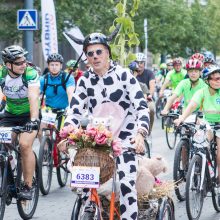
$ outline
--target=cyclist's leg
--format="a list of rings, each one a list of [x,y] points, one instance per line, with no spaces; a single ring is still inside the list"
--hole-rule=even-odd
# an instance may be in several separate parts
[[[136,182],[137,174],[137,169],[136,169],[138,164],[137,160],[137,156],[133,154],[130,152],[125,152],[117,158],[117,165],[119,177],[120,185],[120,207],[121,219],[124,220],[136,220],[137,218],[138,211],[137,200],[137,194],[135,186]]]
[[[151,133],[154,121],[155,108],[155,104],[154,101],[149,101],[147,102],[148,106],[150,113],[149,111],[150,120],[150,124],[149,135]]]

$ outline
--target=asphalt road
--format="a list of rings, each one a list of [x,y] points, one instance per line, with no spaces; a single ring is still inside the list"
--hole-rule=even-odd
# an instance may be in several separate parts
[[[75,197],[75,193],[72,192],[69,186],[63,187],[65,188],[60,188],[57,181],[55,172],[54,170],[51,190],[49,195],[45,196],[40,195],[38,204],[36,212],[33,219],[40,220],[70,220],[71,213],[74,202]],[[169,169],[166,174],[161,175],[161,179],[172,179],[172,173],[174,154],[175,150],[171,150],[167,147],[165,137],[165,133],[161,128],[161,124],[159,120],[156,119],[152,135],[152,155],[161,155],[167,160]],[[204,202],[201,218],[201,220],[220,220],[220,214],[216,213],[213,207],[210,197],[207,197]],[[175,215],[177,220],[188,220],[186,213],[185,202],[178,202],[174,193],[172,198],[173,198],[175,205]],[[21,219],[18,213],[17,208],[15,203],[5,208],[6,210],[4,220],[19,220]],[[37,152],[38,150],[38,144],[37,140],[34,147]]]

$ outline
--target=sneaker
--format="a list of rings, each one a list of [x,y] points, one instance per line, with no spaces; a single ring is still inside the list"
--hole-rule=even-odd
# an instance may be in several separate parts
[[[32,188],[28,187],[30,186],[25,185],[25,186],[21,188],[20,193],[19,191],[18,196],[20,199],[27,200],[32,200],[32,195],[33,193]]]

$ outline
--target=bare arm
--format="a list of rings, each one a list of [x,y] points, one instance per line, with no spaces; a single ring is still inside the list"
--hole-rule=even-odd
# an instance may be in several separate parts
[[[161,88],[160,92],[160,96],[162,96],[164,92],[165,89],[169,86],[170,82],[168,79],[165,79],[165,80]]]
[[[160,112],[163,114],[164,111],[164,114],[168,113],[168,112],[175,100],[178,96],[175,94],[173,94],[173,95],[169,97],[165,106],[163,110],[163,112]]]
[[[40,93],[39,86],[29,86],[28,89],[28,97],[30,105],[30,117],[33,118],[38,119],[39,117],[39,97]]]
[[[155,84],[155,79],[149,81],[149,85],[150,95],[153,96],[155,91],[156,83]]]
[[[72,99],[73,94],[75,90],[75,87],[74,86],[71,86],[67,87],[68,104],[69,102],[69,105]]]

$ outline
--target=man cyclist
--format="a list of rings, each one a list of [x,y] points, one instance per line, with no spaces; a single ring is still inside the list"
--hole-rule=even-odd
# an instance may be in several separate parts
[[[35,168],[35,156],[33,152],[32,147],[34,140],[37,134],[37,131],[32,131],[32,127],[33,128],[37,129],[39,125],[39,107],[38,103],[39,97],[39,77],[37,71],[31,67],[27,67],[25,55],[28,53],[22,47],[15,45],[11,46],[7,47],[2,51],[2,59],[5,65],[0,68],[0,78],[1,82],[0,95],[0,99],[1,101],[5,94],[6,98],[6,105],[5,109],[4,118],[0,120],[0,127],[26,126],[26,128],[31,132],[25,132],[20,134],[19,143],[21,152],[22,160],[22,167],[24,175],[25,187],[20,191],[19,196],[20,198],[30,200],[32,199],[32,181]]]
[[[169,110],[176,99],[183,96],[184,100],[184,109],[186,108],[195,92],[202,88],[206,86],[205,82],[200,78],[201,72],[203,65],[203,64],[200,60],[196,59],[189,59],[186,65],[187,73],[188,71],[189,78],[187,79],[182,80],[177,86],[175,90],[173,92],[172,96],[168,98],[167,102],[164,108],[161,112],[162,115],[167,115],[169,112]]]
[[[80,125],[80,120],[85,110],[84,108],[86,104],[89,111],[89,115],[93,115],[95,117],[107,117],[112,116],[112,121],[111,126],[114,137],[119,139],[124,147],[124,151],[122,155],[117,158],[117,166],[119,175],[120,187],[120,209],[121,219],[132,220],[136,220],[138,212],[137,203],[137,195],[135,185],[137,174],[137,156],[133,153],[127,150],[128,147],[134,148],[137,153],[144,151],[144,141],[149,129],[149,121],[147,104],[142,92],[139,84],[129,70],[123,68],[115,63],[111,59],[111,51],[108,43],[108,39],[105,35],[98,33],[93,33],[86,37],[84,41],[80,41],[83,43],[83,50],[91,66],[89,70],[79,80],[77,87],[70,104],[70,108],[64,126],[71,125],[75,127]]]
[[[147,100],[148,106],[150,113],[150,127],[149,134],[151,133],[154,121],[155,105],[153,98],[156,86],[154,73],[150,70],[145,68],[145,65],[146,57],[144,53],[136,53],[136,58],[135,62],[139,63],[138,64],[137,76],[136,77],[139,82],[146,84],[149,90],[149,95],[148,93]]]
[[[75,80],[75,83],[77,83],[78,79],[83,75],[83,71],[80,70],[77,63],[77,66],[75,66],[77,62],[78,61],[71,59],[73,60],[69,60],[66,64],[66,68],[65,71],[68,72],[68,73],[73,75]]]
[[[168,72],[173,69],[173,60],[171,59],[167,59],[166,63]]]
[[[200,107],[204,114],[204,120],[211,124],[219,123],[220,121],[220,68],[218,65],[214,65],[212,64],[207,67],[203,70],[202,75],[203,81],[204,79],[208,86],[204,87],[196,92],[192,98],[189,104],[185,110],[182,115],[179,116],[179,119],[175,120],[175,122],[177,126],[182,122],[189,116],[190,116],[193,111]],[[217,157],[218,173],[220,173],[220,138],[218,135],[217,140]],[[219,181],[220,184],[220,175],[218,175]],[[219,204],[220,202],[220,196],[219,198]]]
[[[58,110],[66,109],[68,106],[72,98],[75,88],[75,82],[73,76],[63,71],[62,72],[63,56],[57,53],[54,53],[49,55],[47,59],[48,67],[49,72],[45,74],[46,75],[40,77],[40,90],[41,94],[45,95],[45,105],[50,108],[55,112]],[[45,123],[41,123],[41,128],[39,132],[39,138],[41,138],[41,131],[44,126],[45,128]]]
[[[171,86],[172,89],[175,89],[179,83],[179,82],[183,80],[187,72],[187,71],[182,68],[182,62],[180,58],[177,58],[173,60],[173,65],[174,69],[168,72],[168,73],[163,84],[159,93],[159,96],[162,97],[163,97],[164,90],[169,86]]]

